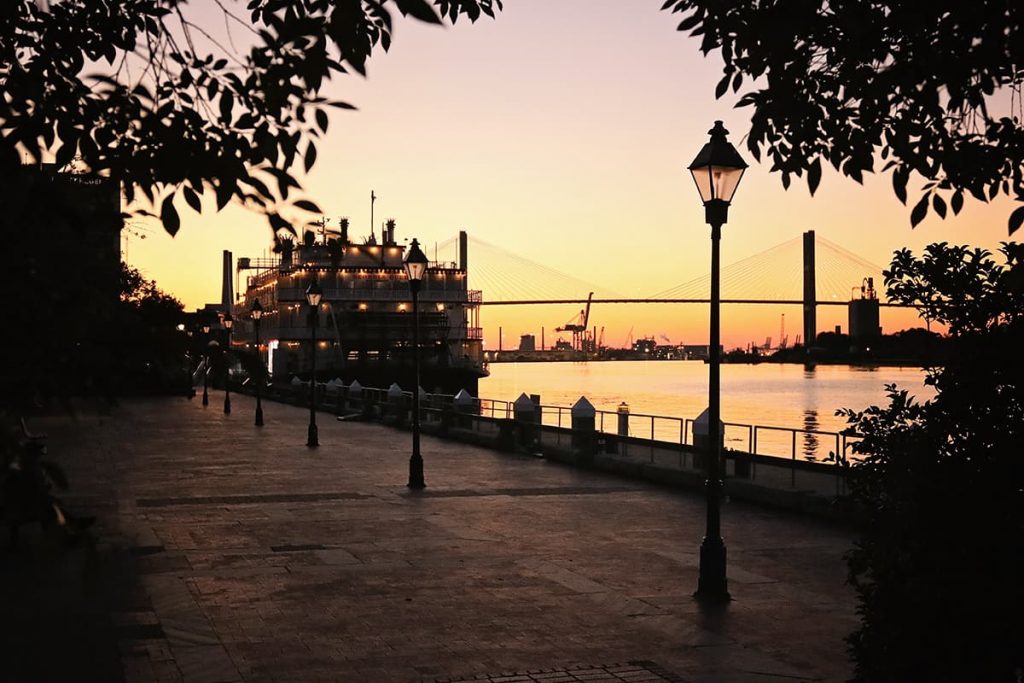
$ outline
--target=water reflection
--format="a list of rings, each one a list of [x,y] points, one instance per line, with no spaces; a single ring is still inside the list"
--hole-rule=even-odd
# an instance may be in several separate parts
[[[628,402],[632,415],[662,415],[693,419],[707,407],[708,366],[699,361],[623,361],[582,364],[564,363],[492,363],[490,377],[480,380],[479,393],[484,398],[514,401],[521,393],[539,394],[544,405],[571,406],[583,395],[598,409],[614,413],[620,401]],[[924,373],[916,368],[853,368],[846,366],[820,364],[811,371],[799,365],[765,363],[754,365],[728,364],[722,366],[722,417],[726,422],[802,428],[806,410],[816,411],[819,430],[834,433],[846,428],[846,421],[834,413],[838,407],[860,408],[885,402],[884,384],[895,383],[924,399],[932,397],[934,390],[923,385]],[[768,453],[790,458],[792,443],[789,433],[764,432],[758,436],[759,448]],[[679,425],[659,422],[656,426],[666,440],[678,440]],[[650,434],[650,420],[632,417],[630,427],[638,435]],[[828,437],[817,436],[820,442],[818,456],[821,460],[834,446]],[[797,443],[798,458],[802,457],[803,443]]]
[[[819,444],[819,435],[805,432],[803,435],[803,445],[802,452],[805,459],[810,460],[815,460],[818,452]],[[803,416],[803,429],[808,430],[821,430],[821,425],[818,418],[818,411],[815,409],[805,409]]]

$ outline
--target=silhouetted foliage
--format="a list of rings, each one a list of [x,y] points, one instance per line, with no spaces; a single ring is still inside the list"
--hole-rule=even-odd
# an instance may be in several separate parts
[[[949,327],[951,350],[945,367],[929,369],[926,382],[938,392],[933,400],[919,404],[907,391],[888,386],[889,404],[860,412],[842,411],[863,440],[853,448],[865,458],[851,469],[851,495],[866,516],[854,550],[849,555],[851,580],[857,590],[862,625],[849,639],[859,681],[1018,681],[1024,670],[1024,484],[1021,444],[1024,439],[1024,366],[1017,360],[1024,345],[1024,291],[1015,280],[1024,252],[1020,245],[1003,245],[1004,263],[997,263],[987,251],[938,244],[929,246],[921,259],[905,251],[897,252],[885,276],[889,299],[916,305],[932,319]]]
[[[154,281],[147,280],[134,268],[123,265],[121,295],[116,322],[118,333],[115,347],[117,355],[115,370],[117,381],[116,389],[120,392],[141,393],[184,393],[191,385],[185,356],[189,346],[187,330],[177,328],[184,323],[183,306],[179,300],[161,291]]]
[[[685,15],[678,28],[701,38],[703,53],[720,50],[725,63],[723,76],[716,89],[717,98],[748,85],[737,106],[754,106],[748,149],[758,160],[765,153],[787,188],[793,175],[806,175],[812,195],[818,186],[824,162],[860,183],[880,156],[891,175],[895,194],[906,204],[908,183],[913,172],[925,180],[910,216],[916,226],[931,209],[941,217],[961,211],[966,192],[984,202],[1004,194],[1024,202],[1024,101],[1020,98],[1024,72],[1024,3],[999,0],[912,2],[831,2],[826,0],[749,2],[742,0],[666,0],[663,8]],[[1024,205],[1014,210],[1008,220],[1011,234],[1024,223]],[[992,96],[998,91],[1007,97],[1003,101]]]
[[[9,0],[0,4],[0,174],[6,175],[21,163],[23,153],[40,162],[50,149],[61,167],[76,159],[89,171],[121,182],[129,204],[141,194],[172,235],[181,225],[175,200],[178,196],[199,212],[203,193],[210,192],[219,210],[233,200],[266,214],[273,230],[293,228],[278,210],[299,186],[292,169],[299,162],[307,172],[317,160],[316,139],[329,129],[328,108],[352,109],[349,103],[326,100],[319,91],[333,76],[353,70],[361,74],[375,45],[390,48],[393,11],[433,24],[466,15],[472,22],[501,8],[501,0],[249,0],[241,14],[218,2],[226,28],[199,25],[186,0],[121,0],[115,3],[86,0]],[[306,213],[320,212],[313,202],[298,199],[290,205]],[[246,49],[235,49],[235,32]]]
[[[8,549],[15,549],[18,545],[20,527],[37,521],[44,529],[57,528],[66,542],[78,541],[95,518],[72,516],[53,490],[67,491],[69,486],[66,474],[56,463],[43,457],[46,453],[45,438],[28,434],[22,421],[4,412],[0,412],[0,524],[7,525]]]
[[[82,209],[83,202],[67,193],[67,184],[80,182],[69,177],[32,173],[8,177],[7,184],[19,191],[0,192],[0,230],[5,246],[5,292],[8,304],[5,313],[5,334],[0,335],[0,354],[6,359],[0,381],[0,405],[17,411],[74,395],[97,395],[110,398],[124,392],[167,390],[183,366],[186,336],[175,328],[182,320],[182,303],[158,290],[155,284],[118,261],[117,231],[95,230],[97,216]],[[33,219],[30,224],[17,224],[17,217],[28,215]],[[6,211],[16,201],[33,206],[30,212],[25,205]]]

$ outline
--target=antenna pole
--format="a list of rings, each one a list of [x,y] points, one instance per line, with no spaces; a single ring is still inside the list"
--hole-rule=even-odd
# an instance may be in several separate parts
[[[374,235],[374,205],[376,198],[375,194],[373,190],[371,190],[371,222],[370,220],[371,228],[371,237],[375,236]]]

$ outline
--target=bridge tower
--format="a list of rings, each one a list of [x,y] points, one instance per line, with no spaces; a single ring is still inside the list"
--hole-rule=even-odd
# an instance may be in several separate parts
[[[815,273],[815,232],[811,230],[803,233],[803,335],[805,348],[810,349],[814,344],[816,337],[816,296]]]

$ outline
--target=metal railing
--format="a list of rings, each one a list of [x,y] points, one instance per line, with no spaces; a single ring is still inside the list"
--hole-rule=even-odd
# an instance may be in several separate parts
[[[534,405],[533,420],[515,420],[515,402],[477,397],[458,401],[448,394],[424,394],[421,398],[421,420],[425,428],[452,431],[455,439],[470,433],[477,442],[509,446],[510,436],[515,447],[539,454],[575,452],[582,436],[601,457],[630,466],[674,470],[699,482],[704,477],[706,455],[703,449],[694,445],[694,419],[630,413],[628,435],[618,432],[618,412],[595,411],[593,430],[574,429],[569,406]],[[731,480],[749,482],[759,487],[816,494],[823,500],[846,493],[850,446],[858,437],[841,433],[806,429],[738,423],[725,423],[724,475]],[[338,415],[355,415],[408,425],[411,420],[412,392],[403,392],[399,400],[383,388],[367,387],[351,393],[344,385],[318,383],[318,404],[322,410],[335,410]],[[308,400],[308,381],[285,386],[269,387],[265,396],[302,404]],[[834,450],[831,460],[800,457],[800,437],[811,435]],[[780,448],[765,448],[772,443]]]
[[[859,439],[846,433],[811,429],[747,423],[723,422],[725,448],[730,450],[765,456],[810,462],[834,462],[838,459],[844,461],[850,459],[850,445]],[[595,427],[601,434],[632,437],[649,441],[653,444],[658,442],[695,446],[693,426],[695,419],[639,413],[628,413],[628,427],[625,434],[619,433],[619,412],[596,410]],[[495,419],[514,419],[514,402],[498,399],[475,398],[476,414]],[[541,417],[540,424],[558,428],[572,428],[571,407],[541,404],[535,407],[540,410]]]

